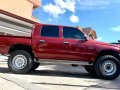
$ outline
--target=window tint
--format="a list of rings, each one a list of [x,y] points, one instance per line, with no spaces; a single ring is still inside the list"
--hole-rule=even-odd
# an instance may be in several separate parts
[[[41,32],[41,36],[50,37],[59,37],[59,27],[57,26],[43,26]]]
[[[83,39],[84,35],[82,32],[75,28],[67,27],[63,27],[63,37],[66,38],[81,39]]]

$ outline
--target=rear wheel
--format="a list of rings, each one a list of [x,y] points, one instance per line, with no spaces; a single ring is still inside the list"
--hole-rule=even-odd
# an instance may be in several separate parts
[[[25,73],[29,72],[33,65],[33,58],[27,51],[21,50],[16,50],[18,51],[14,51],[14,52],[10,54],[8,61],[8,66],[10,70],[14,73],[22,73],[20,74]]]
[[[111,55],[104,55],[106,56],[102,56],[96,61],[95,66],[95,71],[97,75],[101,78],[110,80],[114,79],[118,77],[120,73],[120,61],[115,57]]]

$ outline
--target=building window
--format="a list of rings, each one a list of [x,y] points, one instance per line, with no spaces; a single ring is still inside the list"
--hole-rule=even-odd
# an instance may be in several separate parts
[[[94,38],[93,34],[89,34],[89,36],[91,39],[95,39]]]

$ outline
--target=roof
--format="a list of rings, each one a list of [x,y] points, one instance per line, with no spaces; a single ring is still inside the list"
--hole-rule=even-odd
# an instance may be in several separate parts
[[[82,28],[83,32],[88,35],[89,35],[92,29],[89,27],[87,28]]]
[[[10,13],[1,9],[0,10],[0,14],[3,14],[11,17],[17,19],[27,22],[33,24],[38,23],[29,19],[24,18],[20,16]]]
[[[95,40],[97,38],[96,31],[94,30],[91,29],[93,28],[87,27],[86,28],[82,28],[82,31],[89,36],[91,33],[94,37]]]
[[[32,4],[33,2],[34,8],[41,6],[41,0],[27,0],[30,1]]]

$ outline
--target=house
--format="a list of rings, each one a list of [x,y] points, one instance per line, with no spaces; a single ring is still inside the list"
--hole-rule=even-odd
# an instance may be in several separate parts
[[[30,36],[31,34],[31,32],[34,26],[34,24],[38,22],[38,20],[32,16],[32,13],[33,9],[37,8],[37,7],[41,6],[41,4],[40,0],[0,0],[0,34],[5,35],[9,35]]]
[[[96,31],[89,27],[85,27],[87,28],[82,28],[82,31],[86,34],[91,38],[93,39],[97,39]]]
[[[37,22],[38,20],[32,16],[32,13],[33,9],[34,9],[41,6],[41,4],[40,0],[0,0],[0,10],[2,10],[15,15],[25,18],[30,20],[35,21]]]
[[[78,26],[76,27],[78,28],[82,31],[88,36],[93,39],[97,39],[97,36],[96,31],[89,27],[83,28],[82,28]]]
[[[8,12],[3,10],[0,10],[0,35],[13,35],[26,36],[30,36],[31,35],[31,31],[33,27],[34,24],[37,23],[36,21],[28,19],[22,17]]]

